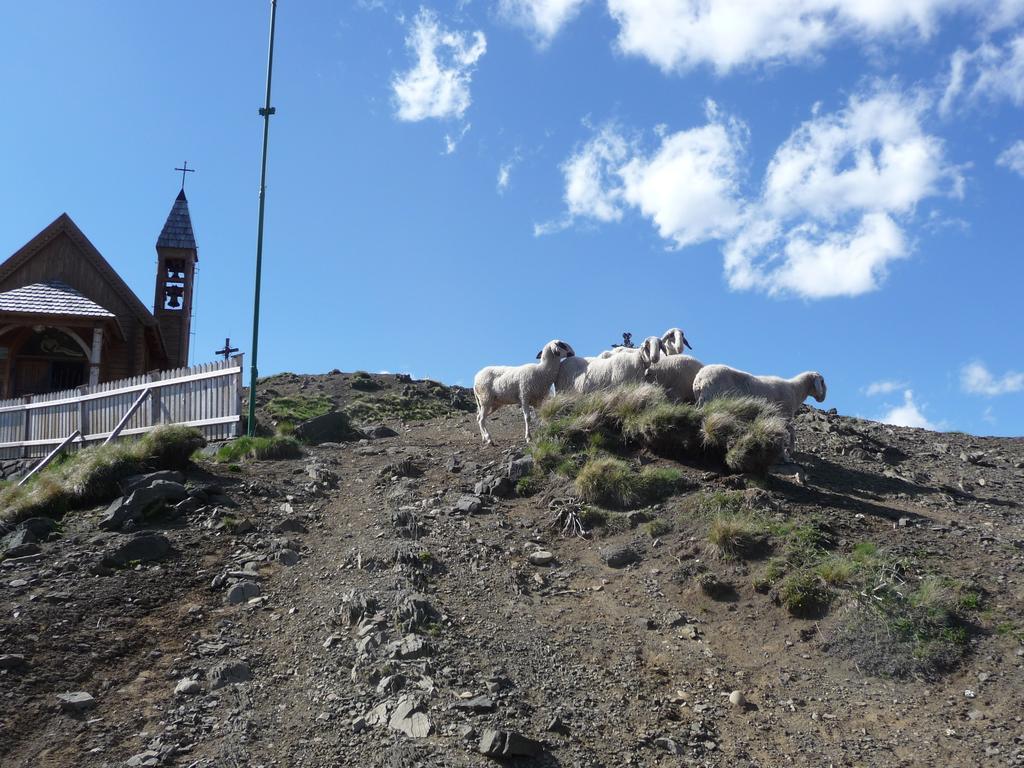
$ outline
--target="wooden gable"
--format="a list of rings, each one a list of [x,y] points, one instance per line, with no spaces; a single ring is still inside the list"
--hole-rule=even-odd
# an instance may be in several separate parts
[[[60,280],[87,298],[114,314],[124,333],[126,346],[110,376],[129,376],[151,369],[163,367],[166,360],[165,346],[157,320],[66,213],[63,213],[35,237],[0,265],[0,293],[47,281]]]

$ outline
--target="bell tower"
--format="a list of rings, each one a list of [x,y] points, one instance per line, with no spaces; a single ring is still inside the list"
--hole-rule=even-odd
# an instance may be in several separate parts
[[[188,365],[195,266],[198,260],[197,249],[186,196],[183,187],[175,201],[157,241],[156,248],[158,255],[154,312],[166,345],[169,367],[183,367]]]

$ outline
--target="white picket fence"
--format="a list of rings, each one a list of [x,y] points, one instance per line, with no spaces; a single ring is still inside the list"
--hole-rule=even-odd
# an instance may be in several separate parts
[[[148,389],[148,394],[119,431],[119,435],[139,435],[161,424],[180,424],[198,427],[209,440],[229,439],[240,435],[242,390],[242,355],[222,361],[152,373],[75,389],[0,401],[0,459],[44,456],[78,429],[84,437],[74,441],[77,445],[104,440],[116,429],[126,414]]]

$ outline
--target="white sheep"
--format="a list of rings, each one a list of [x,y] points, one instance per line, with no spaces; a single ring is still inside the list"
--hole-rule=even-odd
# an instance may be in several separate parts
[[[694,386],[695,377],[704,366],[702,362],[693,357],[681,354],[665,355],[657,364],[650,367],[647,378],[663,387],[671,400],[691,403],[695,401]]]
[[[664,343],[663,354],[668,355],[678,355],[683,353],[685,347],[692,349],[682,330],[678,328],[671,328],[662,335],[661,339]],[[636,352],[638,348],[619,346],[600,353],[597,357],[604,359],[623,352]]]
[[[665,344],[657,337],[647,337],[634,354],[616,354],[606,358],[599,357],[591,358],[574,357],[561,365],[555,380],[555,388],[558,393],[570,392],[581,393],[610,388],[624,384],[643,381],[649,368],[658,362],[664,352]]]
[[[807,371],[787,380],[776,376],[758,376],[724,365],[715,364],[702,367],[694,377],[693,388],[697,404],[701,405],[718,397],[744,395],[764,398],[779,407],[781,415],[789,420],[790,450],[795,444],[795,431],[792,421],[798,408],[808,396],[813,396],[817,402],[825,401],[827,388],[823,376],[815,371]]]
[[[561,361],[566,358],[573,358],[575,353],[569,344],[556,339],[549,342],[538,354],[539,363],[530,363],[518,366],[486,366],[475,375],[473,388],[477,403],[477,421],[481,436],[485,443],[492,443],[491,437],[485,425],[485,419],[501,406],[519,404],[523,412],[526,442],[530,442],[530,408],[540,404],[549,393],[559,371]]]

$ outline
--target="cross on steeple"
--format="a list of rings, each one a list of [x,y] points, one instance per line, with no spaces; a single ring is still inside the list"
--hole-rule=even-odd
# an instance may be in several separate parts
[[[190,172],[194,173],[196,169],[189,169],[187,166],[187,160],[183,162],[183,167],[173,169],[176,171],[180,171],[182,174],[182,180],[181,187],[182,191],[184,190],[185,180],[185,174]]]

